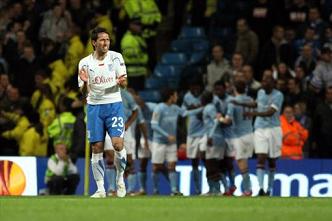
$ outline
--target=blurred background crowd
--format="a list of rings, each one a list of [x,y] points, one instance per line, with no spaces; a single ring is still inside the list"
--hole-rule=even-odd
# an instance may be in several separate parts
[[[51,156],[59,138],[70,149],[69,153],[72,160],[84,156],[85,142],[85,127],[83,101],[77,85],[77,67],[79,60],[93,51],[89,37],[89,31],[97,25],[106,28],[112,35],[112,49],[122,53],[127,67],[129,87],[133,88],[144,101],[160,102],[159,88],[166,86],[177,90],[180,96],[179,104],[192,79],[198,79],[206,90],[212,90],[214,83],[221,79],[226,83],[228,93],[232,91],[233,76],[238,73],[243,73],[247,82],[247,94],[255,98],[260,86],[261,75],[265,71],[271,71],[277,83],[277,87],[284,95],[287,106],[283,129],[288,130],[288,135],[284,137],[294,145],[300,145],[304,158],[332,158],[332,0],[173,0],[1,0],[0,5],[0,155],[9,156]],[[182,119],[179,143],[186,138],[185,123]],[[308,131],[308,136],[303,140],[297,129],[301,127]],[[292,125],[296,121],[300,127]],[[61,133],[62,129],[69,133]]]

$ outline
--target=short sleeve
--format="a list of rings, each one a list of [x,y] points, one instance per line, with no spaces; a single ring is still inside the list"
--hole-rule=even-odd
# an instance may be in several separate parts
[[[81,59],[78,65],[78,72],[79,73],[79,69],[80,70],[83,68],[87,68],[87,64],[84,64],[86,63],[82,60]],[[82,87],[84,83],[81,79],[80,80],[79,74],[78,73],[78,87],[80,87],[78,88]]]
[[[280,111],[282,106],[283,100],[283,95],[281,93],[277,93],[272,97],[272,101],[270,106],[277,111]]]
[[[127,76],[126,68],[125,63],[123,57],[119,52],[115,58],[113,58],[114,67],[116,74],[117,77],[122,76]]]

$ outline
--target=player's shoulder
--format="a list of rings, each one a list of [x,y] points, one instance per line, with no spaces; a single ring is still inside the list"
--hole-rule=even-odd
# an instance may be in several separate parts
[[[121,53],[114,51],[108,51],[108,57],[109,55],[111,59],[114,60],[118,58],[122,59],[122,57],[123,57]]]
[[[79,64],[81,64],[88,63],[92,55],[90,54],[82,58],[79,62]]]
[[[280,91],[276,89],[273,89],[273,92],[274,96],[281,97],[283,97],[283,93]]]

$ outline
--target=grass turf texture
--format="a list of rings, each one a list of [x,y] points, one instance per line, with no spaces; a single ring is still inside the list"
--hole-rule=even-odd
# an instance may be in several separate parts
[[[0,197],[0,221],[33,221],[37,220],[50,221],[63,221],[67,220],[94,221],[112,220],[131,221],[159,221],[184,221],[188,220],[192,221],[225,220],[240,221],[253,220],[257,221],[262,220],[266,221],[275,220],[288,221],[286,220],[316,221],[331,220],[332,214],[332,198],[281,198],[275,197],[271,198],[263,197],[247,198],[213,197],[138,197],[91,199],[87,197],[45,196],[38,197]]]

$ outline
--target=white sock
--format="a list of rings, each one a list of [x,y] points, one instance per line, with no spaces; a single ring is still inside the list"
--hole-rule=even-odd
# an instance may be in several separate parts
[[[91,162],[92,169],[93,175],[97,185],[97,191],[105,192],[104,184],[104,180],[105,166],[103,158],[103,153],[98,153],[96,154],[92,153]]]
[[[115,151],[115,156],[114,163],[116,167],[117,171],[119,175],[123,175],[124,172],[126,167],[127,159],[127,154],[125,148],[124,148],[120,151]]]

